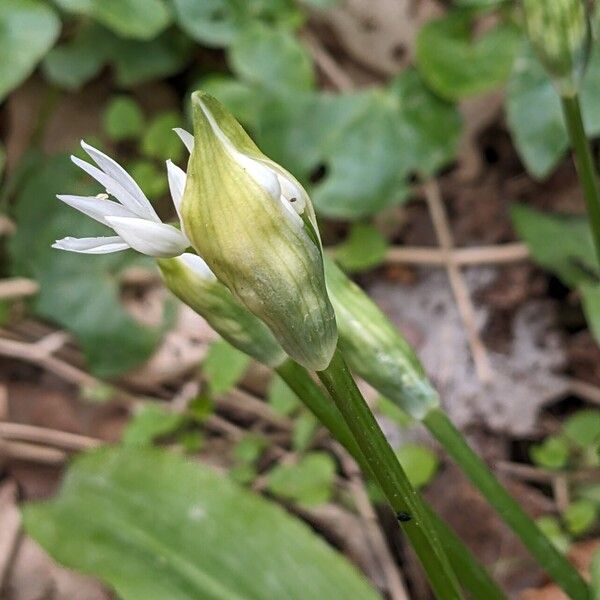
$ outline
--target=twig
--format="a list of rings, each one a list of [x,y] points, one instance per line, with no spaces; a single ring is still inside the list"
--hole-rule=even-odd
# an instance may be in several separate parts
[[[98,439],[73,433],[19,423],[5,422],[0,422],[0,438],[8,440],[24,441],[47,446],[55,446],[64,450],[79,451],[95,447],[101,445],[102,441]]]
[[[596,481],[600,481],[600,470],[596,468],[586,468],[573,471],[557,471],[539,468],[534,466],[523,464],[504,461],[501,461],[496,464],[497,469],[509,475],[522,480],[543,483],[550,483],[559,476],[563,476],[572,482]]]
[[[39,284],[33,280],[18,277],[16,278],[12,278],[0,280],[0,300],[6,300],[29,296],[36,294],[39,290]]]
[[[593,404],[600,405],[600,388],[589,383],[575,379],[568,379],[569,390],[574,394]]]
[[[561,513],[564,512],[570,503],[569,483],[568,478],[564,473],[557,474],[552,481],[552,489],[555,502],[558,509]]]
[[[438,184],[435,180],[428,180],[424,186],[424,190],[434,228],[441,248],[446,258],[446,268],[450,282],[466,332],[476,370],[480,381],[484,383],[489,383],[493,377],[493,373],[485,347],[478,333],[474,309],[468,289],[453,255],[453,240],[446,213],[443,204]]]
[[[44,446],[23,442],[16,442],[0,441],[0,456],[10,460],[16,460],[32,462],[44,464],[52,466],[60,466],[67,460],[68,454],[61,450]]]
[[[360,471],[346,451],[340,448],[336,453],[349,480],[348,486],[354,497],[357,508],[365,527],[365,532],[370,543],[371,548],[386,580],[387,588],[391,600],[405,600],[409,599],[401,574],[392,556],[389,548],[380,528],[377,516],[372,506],[364,486]]]
[[[21,521],[19,511],[16,506],[17,492],[17,485],[12,481],[8,481],[0,490],[0,531],[3,533],[0,536],[0,596],[4,589],[9,568],[15,554],[16,549],[21,533]]]
[[[529,258],[529,251],[525,244],[519,243],[510,243],[496,246],[463,248],[453,249],[452,254],[455,263],[460,266],[483,264],[497,264],[517,262]],[[447,254],[436,248],[406,247],[390,247],[386,253],[385,262],[389,264],[410,264],[434,266],[445,266],[447,262]]]

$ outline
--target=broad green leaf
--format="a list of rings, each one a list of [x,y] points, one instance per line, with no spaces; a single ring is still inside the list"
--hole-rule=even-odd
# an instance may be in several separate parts
[[[125,37],[148,40],[154,37],[168,26],[172,18],[169,10],[163,0],[55,0],[56,4],[63,10],[91,17],[119,35]]]
[[[413,444],[406,444],[396,451],[398,459],[404,469],[409,480],[416,489],[423,487],[429,483],[433,478],[438,470],[439,462],[436,454],[431,450],[421,445]]]
[[[119,275],[124,268],[140,261],[137,255],[125,252],[96,256],[76,254],[52,249],[51,245],[55,240],[69,235],[78,237],[110,235],[109,230],[55,199],[57,193],[94,194],[100,191],[99,186],[91,186],[80,170],[65,157],[59,156],[37,166],[18,196],[14,215],[18,228],[9,245],[13,274],[35,278],[40,284],[40,293],[33,299],[32,310],[37,316],[51,321],[71,331],[80,343],[90,368],[98,377],[113,377],[129,371],[149,358],[162,336],[162,327],[152,328],[141,325],[128,315],[120,301]]]
[[[544,468],[556,470],[560,469],[566,466],[568,462],[570,453],[568,443],[564,438],[557,436],[548,436],[542,443],[534,445],[530,449],[530,456],[533,462],[537,465]]]
[[[149,198],[156,199],[161,197],[167,192],[168,186],[168,181],[166,175],[165,170],[160,168],[153,162],[149,160],[138,160],[128,165],[127,170],[140,186],[143,191]]]
[[[271,90],[291,90],[298,91],[309,90],[314,87],[314,73],[311,58],[295,36],[288,32],[257,23],[245,29],[234,41],[229,50],[229,61],[234,72],[242,79],[249,83]]]
[[[233,449],[233,455],[236,461],[242,464],[254,464],[262,455],[265,449],[268,447],[269,443],[265,437],[254,434],[248,434],[236,443]]]
[[[563,424],[562,429],[571,442],[578,446],[583,448],[592,447],[600,445],[600,409],[588,409],[578,411],[569,417]]]
[[[568,136],[562,113],[559,97],[550,79],[528,44],[524,44],[523,49],[515,62],[513,72],[507,86],[507,99],[506,106],[508,122],[516,147],[529,173],[536,178],[543,179],[549,175],[564,155],[569,145]],[[588,135],[593,136],[600,134],[600,106],[597,100],[600,93],[600,44],[595,44],[582,86],[581,101],[585,125]]]
[[[157,404],[146,404],[134,413],[123,434],[122,443],[127,446],[145,446],[150,444],[157,439],[175,433],[186,422],[187,418],[185,414],[169,411]]]
[[[335,247],[334,252],[335,259],[343,269],[349,272],[357,272],[367,270],[379,265],[384,259],[389,243],[377,228],[369,224],[356,223],[352,225],[348,236],[344,242]]]
[[[579,500],[572,503],[567,507],[562,516],[568,531],[573,535],[578,536],[584,534],[594,526],[597,522],[597,508],[592,502],[585,500]]]
[[[517,29],[510,24],[499,24],[476,39],[472,32],[472,23],[475,12],[469,9],[455,9],[443,18],[431,21],[422,27],[417,40],[416,55],[418,66],[427,83],[439,94],[450,99],[459,99],[489,91],[502,85],[509,76],[521,37]]]
[[[331,499],[336,469],[335,463],[331,456],[324,452],[313,452],[306,454],[297,464],[283,465],[278,465],[269,472],[267,482],[267,487],[270,492],[278,496],[295,501],[302,505],[311,506],[325,503]]]
[[[116,96],[111,99],[105,109],[103,115],[103,122],[104,130],[109,137],[115,141],[139,138],[144,128],[144,116],[142,111],[137,102],[132,98],[128,96]]]
[[[0,102],[4,99],[9,92],[25,80],[31,73],[37,64],[52,46],[58,37],[60,30],[60,22],[57,16],[47,3],[36,0],[1,0],[0,9]]]
[[[150,122],[145,131],[141,143],[141,150],[146,156],[164,161],[168,159],[178,162],[183,158],[185,149],[178,136],[174,133],[173,129],[181,126],[183,120],[181,114],[175,111],[169,111],[158,115]]]
[[[571,544],[571,539],[563,530],[559,521],[556,517],[550,516],[544,516],[536,520],[537,525],[545,535],[549,538],[552,543],[561,553],[565,553],[568,551]]]
[[[276,413],[286,416],[291,414],[297,410],[302,403],[280,376],[274,374],[269,385],[267,396],[267,401]]]
[[[526,242],[535,262],[556,275],[567,285],[572,287],[596,277],[598,272],[598,268],[588,223],[585,218],[550,214],[541,212],[523,205],[516,205],[511,208],[512,221],[518,235]]]
[[[154,448],[104,448],[79,457],[71,466],[58,496],[49,502],[27,505],[23,512],[25,528],[54,558],[66,566],[98,577],[112,587],[122,600],[252,600],[326,598],[343,598],[347,600],[375,600],[378,596],[345,559],[331,549],[306,526],[274,504],[236,485],[207,467],[163,450]]]
[[[207,354],[202,364],[202,371],[206,378],[209,384],[211,393],[215,395],[224,394],[235,386],[243,376],[247,369],[251,359],[245,354],[235,348],[224,340],[219,340],[211,345]]]
[[[292,432],[292,447],[295,452],[305,452],[312,443],[320,425],[319,420],[310,412],[304,409],[294,421],[293,431]]]

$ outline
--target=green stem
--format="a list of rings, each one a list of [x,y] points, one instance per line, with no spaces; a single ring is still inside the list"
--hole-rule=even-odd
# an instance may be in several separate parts
[[[329,366],[317,374],[330,394],[363,454],[370,470],[397,516],[400,523],[423,566],[436,597],[441,600],[462,598],[458,583],[439,540],[437,533],[416,493],[407,478],[397,458],[356,385],[338,348],[335,353]]]
[[[561,98],[564,115],[568,129],[578,174],[583,190],[595,248],[598,260],[600,261],[600,187],[590,145],[585,132],[581,109],[578,97],[574,96]]]
[[[276,369],[278,374],[305,405],[330,432],[335,439],[344,446],[370,478],[375,479],[357,443],[337,408],[304,368],[289,359]],[[430,517],[439,533],[440,540],[455,572],[462,586],[474,598],[484,598],[488,600],[506,600],[506,596],[452,529],[422,500]]]
[[[454,426],[445,413],[439,409],[434,409],[428,413],[423,422],[429,430],[504,520],[520,538],[523,543],[544,569],[572,600],[589,600],[590,592],[586,583],[577,571],[553,545],[494,476],[485,463],[469,446],[462,435]]]

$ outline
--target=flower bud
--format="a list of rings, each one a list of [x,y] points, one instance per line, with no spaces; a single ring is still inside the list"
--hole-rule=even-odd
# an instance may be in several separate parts
[[[232,115],[213,97],[196,91],[192,96],[194,127],[194,145],[188,166],[186,187],[181,208],[184,229],[192,244],[216,276],[247,309],[266,323],[283,348],[295,360],[311,370],[322,370],[328,366],[337,343],[337,333],[333,308],[328,298],[324,278],[321,243],[311,202],[302,186],[285,170],[262,154]]]
[[[439,396],[429,381],[418,358],[408,343],[372,300],[353,282],[342,272],[332,260],[325,258],[325,267],[328,291],[335,310],[339,336],[339,344],[343,355],[351,369],[383,395],[398,405],[415,419],[422,420],[430,410],[439,406]]]
[[[591,26],[586,0],[523,0],[523,4],[527,31],[531,42],[540,60],[549,74],[554,80],[560,94],[564,96],[572,96],[576,94],[587,65],[591,47]]]
[[[205,319],[211,327],[233,346],[264,364],[271,367],[279,366],[286,358],[285,353],[265,324],[242,306],[225,286],[219,282],[203,260],[197,255],[186,253],[176,258],[162,259],[157,261],[166,285],[177,297]]]

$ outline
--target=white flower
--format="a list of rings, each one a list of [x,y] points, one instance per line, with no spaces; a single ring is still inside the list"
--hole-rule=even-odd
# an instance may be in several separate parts
[[[56,241],[54,248],[76,252],[92,254],[104,254],[132,248],[140,253],[156,257],[172,257],[180,255],[191,245],[184,232],[168,224],[162,223],[151,204],[136,182],[119,164],[105,154],[81,141],[82,147],[95,162],[97,167],[72,155],[72,161],[90,175],[104,187],[107,193],[92,197],[68,195],[58,195],[58,199],[114,230],[115,236],[80,238],[67,237]],[[168,160],[167,164],[169,185],[178,216],[185,183],[185,173]],[[107,194],[113,196],[118,202],[108,199]]]

